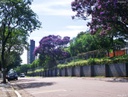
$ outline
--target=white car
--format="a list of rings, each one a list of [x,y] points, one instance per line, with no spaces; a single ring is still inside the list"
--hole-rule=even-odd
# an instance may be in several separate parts
[[[26,74],[22,73],[21,72],[20,77],[25,77],[25,75]]]

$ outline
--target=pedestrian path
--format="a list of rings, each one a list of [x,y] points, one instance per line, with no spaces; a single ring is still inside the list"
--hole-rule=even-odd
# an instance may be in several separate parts
[[[6,84],[0,83],[0,97],[17,97],[17,96],[14,90],[10,84],[8,83]],[[1,78],[0,81],[1,83]]]

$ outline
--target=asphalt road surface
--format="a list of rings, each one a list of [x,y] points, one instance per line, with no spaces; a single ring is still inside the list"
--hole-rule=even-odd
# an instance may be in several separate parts
[[[20,93],[22,97],[128,97],[128,80],[127,80],[123,78],[91,78],[81,77],[83,78],[77,77],[52,77],[46,78],[36,77],[32,77],[28,78],[26,77],[24,78],[19,78],[19,80],[17,81],[11,81],[11,84],[12,82],[14,88]]]

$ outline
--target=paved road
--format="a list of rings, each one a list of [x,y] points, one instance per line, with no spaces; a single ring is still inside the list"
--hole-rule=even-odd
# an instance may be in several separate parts
[[[118,78],[88,78],[70,77],[55,77],[45,78],[37,77],[35,78],[21,78],[17,81],[13,81],[10,83],[14,84],[14,87],[17,89],[22,96],[23,97],[128,97],[128,82],[127,80],[123,80]],[[15,83],[19,86],[16,88]]]

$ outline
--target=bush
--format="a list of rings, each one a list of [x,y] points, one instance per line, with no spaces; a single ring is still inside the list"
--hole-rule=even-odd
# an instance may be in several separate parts
[[[91,58],[89,59],[88,60],[88,65],[95,65],[99,62],[95,59],[97,58]]]
[[[59,64],[58,63],[57,68],[59,68],[72,67],[77,66],[82,66],[87,65],[87,60],[80,60],[78,61],[73,61],[66,64]]]
[[[91,58],[87,60],[79,60],[77,61],[75,60],[66,64],[61,64],[57,65],[57,68],[61,68],[70,67],[79,66],[92,65],[102,65],[106,64],[119,63],[127,63],[128,61],[128,55],[123,55],[125,56],[120,56],[111,58],[107,57],[101,58]]]

